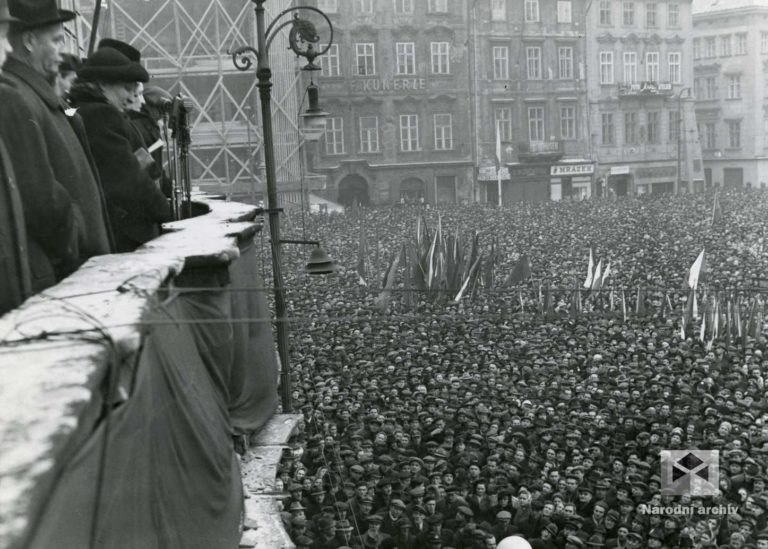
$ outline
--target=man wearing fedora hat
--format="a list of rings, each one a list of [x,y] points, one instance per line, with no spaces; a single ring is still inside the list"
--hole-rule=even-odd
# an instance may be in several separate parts
[[[5,281],[0,287],[0,315],[18,306],[31,292],[31,280],[26,245],[26,235],[23,210],[11,160],[2,138],[0,138],[0,264],[5,265]],[[7,38],[10,22],[15,21],[9,14],[6,0],[0,0],[0,69],[11,49]],[[6,94],[13,91],[0,76],[0,105],[5,104]]]
[[[8,9],[15,20],[10,23],[9,40],[13,50],[3,65],[3,72],[18,93],[4,98],[0,126],[0,135],[4,136],[18,181],[23,182],[19,188],[24,211],[33,290],[43,290],[69,274],[90,257],[111,252],[111,242],[102,193],[90,155],[90,149],[80,119],[71,113],[65,114],[66,107],[57,95],[53,86],[58,71],[65,34],[62,23],[76,17],[73,12],[58,9],[55,0],[9,0]]]

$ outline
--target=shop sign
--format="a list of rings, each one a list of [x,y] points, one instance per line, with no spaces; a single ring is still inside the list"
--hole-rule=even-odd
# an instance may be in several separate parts
[[[356,93],[389,92],[387,91],[417,91],[426,89],[426,79],[422,78],[407,78],[385,79],[368,78],[370,79],[356,80],[352,80],[352,91]]]
[[[551,176],[569,176],[593,174],[594,172],[594,164],[578,164],[575,163],[571,164],[559,164],[551,166]]]

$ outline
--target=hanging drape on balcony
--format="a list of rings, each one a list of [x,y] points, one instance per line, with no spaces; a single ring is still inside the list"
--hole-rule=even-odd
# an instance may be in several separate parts
[[[201,268],[182,275],[179,286],[207,287],[210,291],[185,291],[150,310],[147,316],[148,326],[139,355],[125,360],[120,369],[136,367],[129,397],[113,409],[108,422],[102,420],[88,440],[64,466],[33,530],[30,548],[88,549],[91,532],[96,520],[94,548],[177,549],[230,549],[239,545],[243,494],[238,460],[233,448],[232,435],[239,429],[259,428],[276,410],[278,368],[264,292],[232,291],[239,287],[263,287],[253,249],[247,249],[228,267]],[[230,322],[226,319],[262,319],[254,322]]]

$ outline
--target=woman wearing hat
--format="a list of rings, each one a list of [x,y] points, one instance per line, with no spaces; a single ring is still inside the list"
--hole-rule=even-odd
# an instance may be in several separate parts
[[[140,64],[132,61],[118,50],[104,46],[95,52],[78,72],[78,79],[70,94],[70,100],[84,120],[94,157],[100,173],[119,253],[131,251],[160,234],[160,223],[172,220],[167,200],[147,170],[137,159],[133,137],[136,133],[124,111],[136,92],[137,83],[148,81],[149,75]]]

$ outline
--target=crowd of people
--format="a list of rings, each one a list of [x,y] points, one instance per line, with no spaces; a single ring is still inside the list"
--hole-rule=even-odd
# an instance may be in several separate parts
[[[703,248],[706,254],[698,291],[754,298],[765,291],[767,192],[721,192],[722,218],[712,223],[713,195],[653,196],[610,200],[514,205],[499,209],[478,205],[353,209],[342,215],[292,214],[285,224],[288,235],[317,238],[339,266],[336,275],[318,278],[303,274],[304,250],[285,248],[294,406],[303,413],[305,426],[291,457],[280,466],[280,483],[290,495],[283,503],[284,524],[298,548],[490,548],[516,533],[536,548],[768,548],[768,406],[764,384],[768,369],[766,329],[744,339],[703,341],[689,329],[684,339],[680,329],[690,267]],[[385,267],[407,238],[412,238],[419,215],[434,230],[439,215],[444,231],[478,232],[487,252],[495,235],[498,255],[493,284],[455,302],[452,296],[402,291],[402,272],[386,309],[376,305]],[[631,308],[586,307],[593,298],[585,292],[585,313],[575,318],[563,306],[547,317],[540,313],[538,286],[583,287],[590,249],[612,267],[604,289],[633,296]],[[719,450],[719,476],[712,495],[670,494],[660,462],[660,450]],[[529,255],[533,278],[520,286],[505,288],[503,283],[521,253]],[[365,230],[368,238],[368,286],[362,285],[357,271],[360,233]],[[640,313],[634,306],[634,288],[649,287],[647,305]],[[665,294],[672,306],[661,314]]]
[[[59,9],[55,0],[0,0],[0,205],[0,263],[4,280],[0,288],[0,314],[14,308],[27,297],[57,283],[93,256],[132,250],[160,234],[160,223],[172,220],[169,185],[160,161],[149,156],[150,136],[160,136],[159,117],[144,98],[169,95],[161,90],[143,88],[150,78],[141,61],[140,52],[125,42],[106,38],[99,43],[97,50],[85,60],[63,52],[66,41],[64,23],[75,19],[75,12]]]

